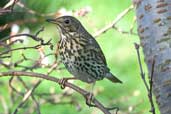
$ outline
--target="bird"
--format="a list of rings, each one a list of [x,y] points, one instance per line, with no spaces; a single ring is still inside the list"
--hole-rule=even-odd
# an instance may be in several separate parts
[[[60,58],[62,62],[66,68],[75,78],[63,78],[59,83],[61,84],[61,88],[65,88],[65,82],[70,79],[78,79],[84,82],[92,84],[92,88],[89,94],[85,96],[87,105],[92,106],[91,102],[93,98],[93,89],[96,81],[102,80],[102,79],[106,78],[110,80],[111,82],[116,83],[122,83],[122,81],[120,80],[114,75],[110,72],[110,70],[107,65],[106,59],[104,55],[100,46],[95,39],[84,27],[79,20],[72,16],[60,16],[62,17],[48,19],[45,21],[52,23],[56,25],[59,31],[60,37],[60,39],[58,43],[58,49],[60,57]]]
[[[60,58],[62,62],[66,68],[75,78],[87,83],[94,83],[105,78],[109,79],[111,82],[116,83],[122,83],[122,81],[120,80],[114,75],[110,72],[110,70],[107,65],[106,59],[104,55],[100,46],[93,36],[86,30],[79,20],[72,16],[62,16],[60,17],[48,19],[45,21],[52,23],[56,25],[59,31],[60,37],[58,48]]]

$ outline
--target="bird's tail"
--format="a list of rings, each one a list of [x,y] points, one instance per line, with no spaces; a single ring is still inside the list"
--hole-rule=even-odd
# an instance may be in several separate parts
[[[109,73],[111,72],[107,73],[106,78],[113,82],[114,83],[122,83],[122,81],[120,80],[115,76],[111,73]]]

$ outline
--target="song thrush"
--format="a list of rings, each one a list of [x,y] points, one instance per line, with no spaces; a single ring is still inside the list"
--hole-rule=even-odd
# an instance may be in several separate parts
[[[104,78],[106,78],[115,83],[122,83],[121,81],[112,74],[107,66],[106,60],[104,55],[99,45],[95,39],[93,38],[76,18],[71,16],[64,16],[54,19],[47,19],[47,21],[56,24],[59,30],[60,34],[60,38],[59,45],[58,49],[61,60],[64,64],[68,71],[72,74],[78,79],[84,82],[91,83],[95,83],[95,81],[100,80]]]

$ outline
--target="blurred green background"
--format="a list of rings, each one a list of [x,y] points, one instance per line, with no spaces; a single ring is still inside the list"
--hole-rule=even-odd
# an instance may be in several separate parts
[[[123,34],[114,29],[111,29],[106,32],[102,34],[96,39],[100,45],[106,57],[108,65],[111,70],[117,77],[123,81],[123,84],[114,84],[105,79],[96,83],[94,91],[96,98],[107,107],[119,107],[119,114],[150,114],[150,106],[148,100],[147,93],[144,85],[140,77],[140,73],[137,58],[136,51],[134,47],[134,42],[139,43],[139,39],[138,36],[129,34]],[[77,17],[81,22],[84,26],[92,35],[99,30],[103,28],[108,24],[112,22],[117,16],[120,13],[130,6],[132,3],[128,0],[78,0],[80,1],[72,0],[20,0],[28,8],[34,10],[37,14],[21,13],[23,20],[36,19],[37,21],[32,23],[32,22],[25,23],[20,25],[20,32],[27,28],[33,35],[37,31],[43,26],[45,27],[44,31],[39,34],[39,38],[40,37],[47,41],[52,38],[52,43],[55,45],[59,39],[59,35],[55,26],[45,22],[45,18],[53,17],[51,16],[43,16],[38,14],[46,14],[58,12],[60,8],[64,8],[68,11],[74,12],[75,11],[88,6],[91,10],[86,16],[82,17],[81,16]],[[67,102],[71,98],[76,100],[80,107],[74,105],[62,103],[50,104],[52,103],[44,103],[42,99],[48,99],[48,96],[44,96],[40,97],[36,96],[37,101],[40,102],[40,109],[42,114],[101,114],[103,113],[96,108],[91,108],[86,105],[83,97],[74,91],[71,96],[63,98],[62,100]],[[5,102],[9,107],[12,113],[20,101],[21,101],[22,97],[18,97],[15,102],[11,103],[10,96],[9,97],[10,90],[8,86],[8,82],[9,78],[1,78],[0,81],[1,88],[0,89],[0,97],[4,97]],[[43,93],[52,93],[57,95],[62,93],[66,90],[62,90],[59,86],[51,82],[43,81],[35,91],[35,95]],[[128,31],[129,32],[132,25],[135,14],[134,10],[132,10],[120,21],[115,25],[119,28],[124,31]],[[33,50],[28,50],[23,52],[28,58],[32,58],[37,59],[39,56],[37,51]],[[18,114],[28,114],[27,108],[35,104],[30,100],[19,110]],[[72,76],[65,70],[60,70],[51,74],[57,77]],[[24,44],[19,43],[14,45],[13,48],[26,46],[30,46],[35,44],[34,40],[29,40]],[[90,88],[88,84],[83,83],[79,81],[73,82],[85,89]],[[14,52],[12,56],[12,61],[16,61],[22,56],[15,52]],[[35,79],[27,78],[23,78],[26,83],[30,86]],[[45,73],[49,70],[46,68],[41,68],[33,71],[38,72]],[[21,85],[21,84],[14,83],[16,88],[24,92],[25,91]],[[16,5],[14,9],[21,12],[25,12],[26,9],[24,10]],[[47,47],[45,47],[46,53],[54,52],[54,50],[51,50]],[[34,64],[31,62],[25,62],[21,64],[27,66]],[[53,63],[55,58],[50,56],[49,63]],[[143,67],[147,77],[147,72],[145,63],[143,62]],[[3,107],[0,103],[0,114],[3,114]],[[1,71],[9,71],[5,68],[1,68]],[[136,23],[133,30],[136,34]],[[36,110],[33,110],[32,113],[37,114]],[[143,58],[142,50],[141,51],[142,62]],[[20,68],[12,68],[20,70],[21,69]],[[16,19],[14,15],[14,20]],[[64,65],[59,65],[62,67]],[[77,109],[81,108],[81,110]]]

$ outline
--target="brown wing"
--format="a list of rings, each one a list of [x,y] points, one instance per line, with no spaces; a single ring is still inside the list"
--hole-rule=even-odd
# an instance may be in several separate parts
[[[91,36],[89,36],[88,40],[88,44],[87,45],[89,46],[87,46],[90,50],[91,48],[98,53],[96,53],[97,55],[97,57],[98,55],[106,66],[107,64],[106,59],[99,45],[95,39]]]

